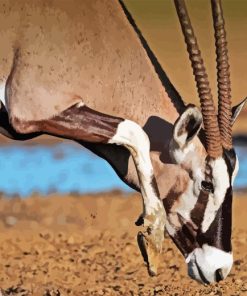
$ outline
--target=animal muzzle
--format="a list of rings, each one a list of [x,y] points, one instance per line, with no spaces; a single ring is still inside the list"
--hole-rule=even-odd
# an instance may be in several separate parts
[[[188,266],[188,273],[190,277],[200,282],[205,284],[209,284],[214,282],[218,282],[226,278],[230,271],[233,263],[233,258],[232,253],[226,252],[214,247],[204,244],[201,248],[197,248],[191,253],[189,255],[186,259]]]

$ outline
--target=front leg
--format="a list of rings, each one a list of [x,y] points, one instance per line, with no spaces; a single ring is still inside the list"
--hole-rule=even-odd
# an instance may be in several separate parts
[[[78,141],[84,141],[92,143],[115,144],[125,146],[130,152],[133,158],[136,168],[143,200],[143,211],[142,218],[145,231],[139,233],[138,238],[139,245],[144,256],[148,264],[149,273],[152,275],[156,274],[157,270],[158,257],[162,249],[162,245],[164,238],[164,233],[166,216],[164,208],[159,196],[150,156],[150,143],[148,137],[144,131],[139,125],[132,121],[104,114],[91,109],[81,102],[74,105],[49,119],[29,122],[22,122],[13,118],[12,121],[16,123],[15,128],[25,133],[25,127],[30,130],[37,132],[42,132]]]
[[[118,125],[116,133],[108,142],[120,145],[124,145],[130,152],[133,158],[136,167],[143,199],[143,213],[137,222],[137,225],[143,224],[145,228],[145,232],[139,232],[138,237],[138,243],[144,258],[148,265],[149,275],[156,275],[157,271],[159,255],[162,250],[162,245],[164,238],[164,232],[166,216],[163,204],[160,199],[159,193],[155,177],[154,178],[153,168],[150,157],[150,143],[148,137],[142,128],[134,122],[129,120],[125,120]]]

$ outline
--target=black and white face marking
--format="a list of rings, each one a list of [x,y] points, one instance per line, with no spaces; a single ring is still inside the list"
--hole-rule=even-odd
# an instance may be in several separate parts
[[[222,280],[229,274],[233,261],[231,243],[232,209],[232,185],[238,170],[238,161],[234,150],[224,150],[223,156],[216,159],[212,159],[208,157],[201,163],[195,149],[193,152],[193,144],[189,141],[183,142],[180,146],[177,141],[174,146],[179,151],[171,152],[176,162],[187,171],[190,179],[186,191],[181,194],[173,205],[169,205],[166,228],[175,243],[186,259],[188,266],[188,272],[191,277],[199,282],[208,283]],[[177,127],[184,125],[180,122]],[[174,135],[175,141],[177,135]]]
[[[222,180],[222,184],[217,196],[213,193],[218,190],[217,185],[217,177],[213,174],[211,183],[214,190],[210,187],[207,204],[204,211],[201,225],[200,225],[195,239],[198,245],[186,258],[186,262],[188,263],[188,271],[191,277],[205,283],[209,283],[222,280],[227,276],[231,269],[233,261],[231,242],[232,216],[232,182],[238,168],[236,155],[234,150],[229,151],[225,151],[222,160],[225,164],[226,168],[225,172],[228,176],[228,182]],[[223,172],[223,165],[219,173],[223,174],[219,179],[220,182],[222,178],[227,178]]]
[[[206,166],[211,168],[211,173],[210,180],[207,174],[203,175],[206,180],[200,180],[201,186],[198,197],[194,195],[196,191],[194,187],[200,182],[194,178],[193,189],[189,190],[180,197],[180,202],[172,208],[172,213],[168,213],[168,219],[167,228],[168,232],[177,246],[185,257],[188,265],[188,273],[192,278],[204,283],[209,283],[224,279],[230,271],[233,261],[231,243],[232,213],[232,182],[237,169],[237,159],[234,150],[229,151],[224,151],[224,156],[216,160],[206,160]]]

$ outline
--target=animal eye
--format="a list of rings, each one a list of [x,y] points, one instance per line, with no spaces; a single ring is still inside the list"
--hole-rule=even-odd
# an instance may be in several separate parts
[[[212,183],[211,182],[203,181],[202,180],[201,185],[202,190],[213,193],[214,192],[214,188]]]

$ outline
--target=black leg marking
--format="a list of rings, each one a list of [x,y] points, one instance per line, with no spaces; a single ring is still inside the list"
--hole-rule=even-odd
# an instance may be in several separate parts
[[[81,106],[80,103],[72,106],[66,110],[50,119],[36,122],[35,123],[40,131],[54,135],[70,139],[98,143],[107,143],[109,139],[113,137],[116,132],[119,123],[123,121],[123,119],[117,117],[111,116],[95,111],[84,105]]]

